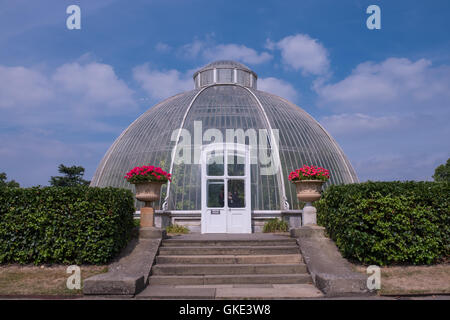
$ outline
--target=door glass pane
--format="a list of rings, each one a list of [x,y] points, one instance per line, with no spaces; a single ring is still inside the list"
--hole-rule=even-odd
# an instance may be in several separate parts
[[[224,206],[224,180],[216,180],[208,179],[207,182],[207,207],[212,208],[223,208]]]
[[[228,180],[228,207],[231,208],[244,208],[245,206],[245,185],[244,180],[236,180],[232,179],[234,180]]]
[[[207,155],[207,175],[210,176],[223,176],[224,174],[224,166],[223,153],[220,153],[212,152]]]
[[[242,155],[237,154],[236,152],[233,152],[228,154],[228,162],[227,167],[229,176],[244,176],[245,174],[245,157]]]

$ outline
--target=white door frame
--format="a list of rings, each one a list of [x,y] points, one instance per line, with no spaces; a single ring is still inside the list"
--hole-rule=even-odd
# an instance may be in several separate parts
[[[250,153],[247,145],[231,143],[218,143],[202,146],[201,165],[201,202],[202,206],[201,221],[201,233],[252,233],[251,222],[251,190],[250,167]],[[207,183],[208,179],[213,180],[223,180],[224,188],[224,204],[222,208],[207,208]],[[244,180],[244,197],[245,206],[242,208],[230,208],[227,201],[228,189],[228,180]],[[223,154],[224,168],[223,176],[207,176],[207,155],[213,151],[217,154]],[[236,152],[240,155],[244,156],[245,162],[244,170],[245,174],[242,176],[228,176],[228,154],[232,152]]]

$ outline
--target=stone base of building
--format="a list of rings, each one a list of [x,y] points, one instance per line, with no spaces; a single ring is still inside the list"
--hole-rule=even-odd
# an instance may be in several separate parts
[[[201,211],[181,211],[179,210],[173,211],[155,210],[155,227],[158,228],[165,229],[167,226],[175,224],[187,227],[191,233],[201,233]],[[290,229],[301,227],[302,217],[302,210],[288,210],[258,211],[252,211],[252,233],[259,233],[263,231],[264,224],[270,219],[277,218],[284,220],[289,224]]]

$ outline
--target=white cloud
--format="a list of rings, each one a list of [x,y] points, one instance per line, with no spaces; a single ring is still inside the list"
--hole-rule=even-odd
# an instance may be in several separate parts
[[[182,55],[189,58],[197,58],[201,53],[208,45],[207,42],[205,42],[197,39],[192,42],[184,45],[183,45],[179,50]]]
[[[126,110],[129,106],[134,104],[132,96],[133,92],[125,83],[124,81],[119,79],[114,72],[113,68],[109,65],[97,63],[90,63],[86,65],[81,65],[77,63],[66,64],[58,68],[52,77],[53,83],[60,89],[62,94],[72,95],[77,101],[79,108],[88,107],[90,110],[93,105],[99,106],[101,112],[121,111]]]
[[[201,41],[197,39],[192,42],[181,47],[181,53],[185,56],[191,58],[197,58],[199,57],[210,62],[216,60],[236,60],[241,62],[254,65],[257,64],[261,64],[269,61],[273,58],[271,54],[267,52],[263,52],[259,53],[255,50],[244,45],[229,43],[231,44],[214,44],[212,40]]]
[[[98,163],[111,141],[104,143],[100,140],[108,135],[108,140],[119,134],[130,116],[132,121],[138,104],[133,99],[134,92],[116,74],[110,65],[92,62],[83,63],[82,62],[64,64],[50,72],[24,67],[10,67],[0,66],[0,127],[7,128],[0,133],[0,147],[1,171],[6,171],[10,179],[15,179],[25,187],[38,184],[46,185],[51,175],[58,175],[57,168],[59,163],[81,165],[86,168],[85,179],[90,179]],[[31,164],[34,170],[24,170]],[[81,142],[87,137],[90,142]]]
[[[272,55],[266,52],[259,53],[255,50],[247,47],[243,45],[231,44],[220,44],[211,48],[207,48],[203,54],[206,59],[211,60],[235,60],[254,65],[264,63],[272,59]]]
[[[167,44],[162,42],[158,42],[155,47],[155,49],[159,52],[163,53],[167,53],[167,52],[171,51],[172,48]]]
[[[437,166],[445,162],[448,157],[448,153],[442,152],[426,153],[418,151],[414,151],[407,154],[401,154],[394,152],[367,155],[367,157],[361,160],[354,161],[353,164],[359,175],[361,181],[373,180],[371,181],[415,180],[422,181],[426,180],[431,181],[434,170]]]
[[[36,107],[49,100],[54,96],[49,79],[44,75],[37,71],[22,67],[8,67],[0,66],[0,108],[29,108]]]
[[[133,68],[133,77],[149,95],[153,99],[158,100],[165,99],[171,96],[184,91],[191,90],[194,88],[194,83],[191,77],[191,75],[183,74],[176,70],[161,71],[157,70],[151,70],[147,63],[143,65]]]
[[[402,125],[402,119],[397,116],[378,116],[380,117],[359,113],[354,114],[337,114],[323,117],[320,122],[328,131],[334,135],[354,134],[364,132],[373,132],[382,130],[386,130]]]
[[[30,133],[18,133],[14,134],[0,134],[0,157],[2,160],[0,172],[6,171],[9,179],[13,179],[19,182],[23,188],[35,185],[48,185],[51,175],[59,175],[57,168],[59,164],[72,165],[82,165],[86,170],[84,177],[87,180],[91,179],[97,166],[99,161],[109,146],[110,142],[105,143],[91,142],[86,143],[62,141],[56,137],[45,137]],[[30,168],[32,165],[33,170],[25,170],[22,168]]]
[[[133,91],[126,85],[124,81],[118,78],[111,66],[94,62],[86,64],[72,63],[62,65],[53,72],[49,74],[31,68],[19,67],[8,67],[0,66],[0,108],[4,109],[0,123],[7,125],[31,125],[38,126],[53,124],[63,125],[76,124],[81,128],[86,129],[88,125],[96,122],[100,118],[122,114],[133,109],[137,106],[133,98]],[[95,130],[95,126],[90,129]]]
[[[339,142],[355,166],[362,181],[369,179],[376,180],[413,179],[417,180],[430,179],[437,165],[446,161],[450,154],[450,128],[447,123],[450,116],[449,102],[450,98],[450,66],[432,66],[431,61],[424,59],[414,61],[404,58],[389,58],[379,63],[369,62],[362,63],[355,68],[350,75],[334,83],[316,83],[315,89],[318,95],[318,105],[322,107],[322,111],[329,111],[337,113],[323,117],[321,121],[324,126]]]
[[[433,68],[430,61],[423,59],[413,62],[404,58],[390,58],[380,63],[366,62],[358,65],[348,77],[336,83],[316,86],[316,90],[319,96],[319,105],[326,106],[334,110],[357,111],[409,111],[416,109],[440,107],[450,99],[450,67],[444,66]]]
[[[322,75],[327,74],[329,67],[328,53],[324,46],[316,40],[305,34],[295,34],[297,35],[288,36],[275,43],[268,38],[266,42],[266,48],[273,50],[273,49],[277,49],[281,50],[282,61],[287,66],[297,71],[301,70],[303,74]]]
[[[258,89],[264,91],[275,94],[290,101],[295,102],[298,98],[298,93],[293,86],[289,83],[283,80],[271,77],[266,78],[258,78]]]

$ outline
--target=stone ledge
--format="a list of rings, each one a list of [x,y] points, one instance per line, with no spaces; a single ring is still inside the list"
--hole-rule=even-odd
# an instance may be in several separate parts
[[[148,282],[148,278],[162,239],[154,239],[140,238],[138,239],[132,239],[117,259],[117,260],[109,265],[107,273],[94,276],[89,278],[84,281],[83,289],[83,293],[87,295],[135,295],[144,289]]]
[[[316,286],[328,296],[368,295],[374,293],[367,290],[367,276],[353,271],[349,262],[343,258],[333,241],[328,238],[324,235],[325,228],[315,225],[311,225],[291,230],[291,236],[297,239],[301,252],[303,258]]]
[[[318,288],[328,296],[332,296],[361,295],[365,295],[370,294],[366,284],[367,277],[361,274],[343,275],[332,275],[319,273],[315,275],[315,283]]]
[[[158,228],[152,227],[140,227],[139,230],[139,238],[144,239],[163,239],[167,238],[167,235],[166,230]]]
[[[134,295],[143,290],[145,286],[144,280],[144,276],[129,276],[118,274],[103,274],[94,276],[89,278],[84,281],[83,289],[83,293],[87,295]]]
[[[320,226],[314,225],[308,225],[306,226],[302,226],[304,227],[290,229],[290,233],[291,237],[296,238],[325,238],[325,228]]]

